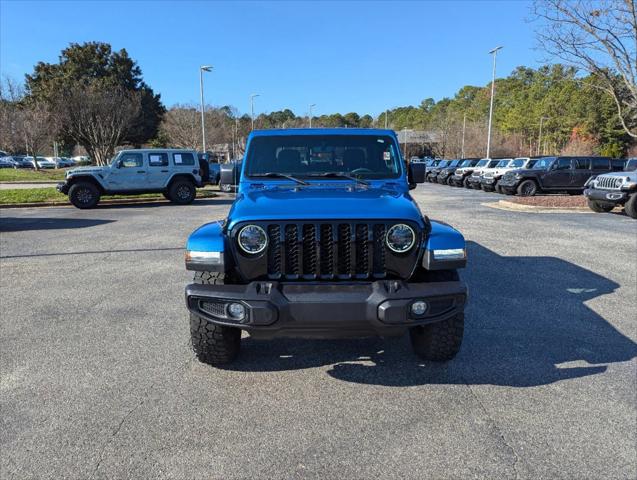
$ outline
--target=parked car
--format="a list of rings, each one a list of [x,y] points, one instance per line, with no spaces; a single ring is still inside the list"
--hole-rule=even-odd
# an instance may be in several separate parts
[[[83,209],[95,207],[99,202],[101,195],[155,193],[163,193],[168,200],[178,204],[190,204],[196,197],[196,188],[203,185],[197,158],[197,152],[193,150],[171,149],[147,149],[143,150],[124,150],[115,155],[110,165],[103,167],[83,167],[67,170],[65,181],[57,186],[58,191],[67,195],[74,206]]]
[[[92,162],[89,156],[75,156],[70,159],[74,162],[74,165],[79,166],[87,166],[91,164]]]
[[[392,336],[409,332],[414,353],[429,361],[445,361],[455,357],[462,343],[466,289],[456,270],[466,265],[465,241],[461,234],[448,225],[427,219],[408,192],[424,181],[425,165],[417,163],[406,164],[401,157],[397,136],[388,130],[358,129],[255,130],[249,134],[237,198],[226,220],[207,223],[192,233],[186,243],[186,268],[195,272],[193,283],[186,287],[186,303],[190,317],[191,344],[199,361],[214,365],[230,363],[238,356],[243,329],[255,338],[291,337],[314,338],[379,335]],[[333,170],[324,170],[326,158]]]
[[[33,168],[33,165],[31,161],[28,161],[24,155],[11,155],[13,156],[9,157],[13,163],[13,167],[17,169],[22,168]]]
[[[0,157],[0,168],[15,168],[14,165],[15,165],[12,158],[8,156],[2,156],[4,157]]]
[[[55,163],[43,157],[37,157],[37,167],[41,169],[51,169],[55,168]],[[25,156],[23,162],[27,163],[31,168],[35,168],[35,162],[34,157],[30,156]]]
[[[202,179],[203,183],[206,184],[218,185],[220,178],[220,165],[216,157],[208,153],[199,153],[198,156]]]
[[[481,184],[482,174],[485,170],[494,168],[498,163],[502,159],[482,159],[473,169],[471,175],[470,174],[464,183],[466,188],[477,189],[481,189]]]
[[[436,177],[437,183],[445,185],[449,185],[449,180],[455,171],[460,165],[464,161],[461,159],[455,159],[457,160],[452,160],[448,163],[446,167],[440,169]]]
[[[448,185],[459,187],[465,186],[466,181],[473,171],[476,166],[480,165],[481,161],[485,166],[488,160],[484,160],[475,158],[470,158],[468,159],[464,159],[457,169],[456,168],[452,175],[451,174],[448,181]]]
[[[505,173],[512,170],[525,169],[530,168],[535,164],[536,160],[529,157],[516,157],[518,158],[507,160],[501,160],[494,169],[490,169],[483,172],[481,182],[481,188],[485,191],[495,191],[499,193],[503,193],[499,184],[501,179]]]
[[[46,159],[51,161],[55,163],[56,168],[65,168],[75,166],[75,164],[71,159],[63,157],[46,157]]]
[[[633,219],[637,219],[637,158],[630,158],[626,164],[623,172],[615,172],[606,174],[602,174],[592,178],[586,183],[584,193],[587,198],[589,208],[598,213],[609,212],[615,207],[623,204],[625,213]]]
[[[431,166],[431,168],[428,168],[426,172],[426,181],[433,183],[437,183],[437,176],[439,172],[449,164],[452,160],[441,160],[436,164]]]
[[[234,159],[220,166],[220,175],[219,186],[221,191],[228,193],[233,191],[237,188],[241,171],[242,159]]]
[[[624,161],[607,157],[588,157],[584,156],[574,157],[561,156],[559,157],[547,157],[539,158],[531,169],[515,170],[507,172],[500,181],[499,185],[504,193],[512,194],[516,193],[521,196],[532,196],[541,192],[565,192],[573,195],[582,193],[585,185],[589,178],[605,173],[624,170]]]

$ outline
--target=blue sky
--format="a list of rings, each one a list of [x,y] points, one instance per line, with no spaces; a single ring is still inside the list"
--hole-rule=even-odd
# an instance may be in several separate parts
[[[38,61],[55,62],[62,49],[70,43],[96,40],[110,43],[115,49],[126,48],[142,69],[144,78],[169,106],[176,103],[197,103],[199,98],[198,65],[211,64],[215,70],[205,77],[206,102],[215,105],[233,105],[243,112],[249,111],[249,94],[259,93],[255,106],[256,113],[290,108],[298,114],[306,114],[310,103],[316,103],[315,114],[352,111],[377,115],[385,109],[403,105],[416,105],[426,97],[440,98],[453,95],[464,84],[483,85],[490,81],[491,69],[489,50],[498,45],[505,46],[498,58],[498,75],[508,75],[517,65],[538,66],[543,56],[535,48],[533,25],[528,23],[529,3],[525,1],[371,2],[312,2],[116,1],[55,1],[37,2],[0,0],[0,73],[20,80]]]

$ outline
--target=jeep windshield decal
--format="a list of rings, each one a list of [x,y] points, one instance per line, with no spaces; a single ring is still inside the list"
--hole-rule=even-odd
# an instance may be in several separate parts
[[[274,173],[292,177],[296,180],[301,179],[348,179],[363,183],[362,179],[395,179],[400,177],[402,172],[401,159],[397,146],[391,136],[359,135],[274,135],[253,138],[250,143],[249,152],[246,160],[245,173],[246,177],[260,177]]]

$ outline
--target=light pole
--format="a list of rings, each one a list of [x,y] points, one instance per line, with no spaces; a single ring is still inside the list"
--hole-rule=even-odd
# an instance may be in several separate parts
[[[539,136],[538,140],[537,153],[538,157],[540,153],[540,149],[542,138],[542,133],[543,121],[548,119],[550,117],[544,117],[544,116],[540,118]]]
[[[205,127],[204,112],[204,102],[203,79],[203,72],[210,72],[213,67],[208,65],[203,65],[205,66],[200,66],[200,88],[201,110],[201,117],[202,139],[202,143],[203,153],[207,152],[206,151]]]
[[[465,112],[463,119],[462,141],[461,152],[461,158],[465,159],[465,141],[466,121],[466,114]]]
[[[498,51],[504,47],[500,46],[488,52],[493,55],[493,68],[492,79],[491,94],[489,115],[488,130],[487,147],[486,158],[490,158],[490,148],[491,140],[492,120],[493,108],[495,89],[496,61]]]
[[[310,104],[309,107],[309,128],[312,128],[312,109],[317,105],[315,104]]]
[[[250,97],[251,117],[251,130],[254,130],[254,98],[260,96],[260,94],[251,94]]]

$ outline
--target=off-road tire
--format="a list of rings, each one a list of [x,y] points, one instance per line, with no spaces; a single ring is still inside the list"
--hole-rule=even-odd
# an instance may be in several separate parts
[[[227,364],[235,360],[240,351],[241,337],[241,330],[237,328],[217,325],[197,316],[190,312],[190,324],[191,342],[193,350],[197,358],[204,363],[215,366]],[[201,271],[194,274],[194,283],[217,285],[225,283],[225,274],[218,272]]]
[[[99,202],[101,194],[99,189],[92,182],[77,182],[71,186],[68,193],[68,197],[71,203],[76,207],[80,209],[90,209],[95,207]]]
[[[462,185],[463,187],[468,189],[472,187],[469,185],[468,178],[470,177],[466,176],[468,177],[464,177],[462,181]]]
[[[196,190],[195,186],[191,181],[183,179],[178,179],[173,182],[169,188],[168,193],[170,201],[180,205],[184,205],[192,203],[196,196]]]
[[[494,191],[499,194],[503,194],[504,193],[501,186],[499,185],[499,181],[495,184],[495,188]]]
[[[624,210],[627,215],[633,219],[637,219],[637,193],[633,193],[624,206]]]
[[[523,180],[517,188],[517,194],[520,196],[534,196],[539,191],[538,186],[536,182],[532,180]]]
[[[421,326],[411,328],[409,333],[412,346],[414,353],[425,360],[438,361],[444,361],[451,360],[459,352],[462,343],[464,328],[464,313],[460,312],[453,317],[443,321]]]
[[[409,332],[412,346],[415,354],[426,360],[437,361],[444,361],[452,359],[460,349],[463,337],[464,325],[464,312],[459,312],[455,316],[444,321],[411,328]],[[417,282],[444,282],[461,280],[457,270],[450,270],[428,271],[420,268],[412,279]]]
[[[612,204],[601,203],[597,201],[589,199],[588,200],[588,205],[591,210],[597,213],[607,213],[611,211],[614,207],[614,205]]]

